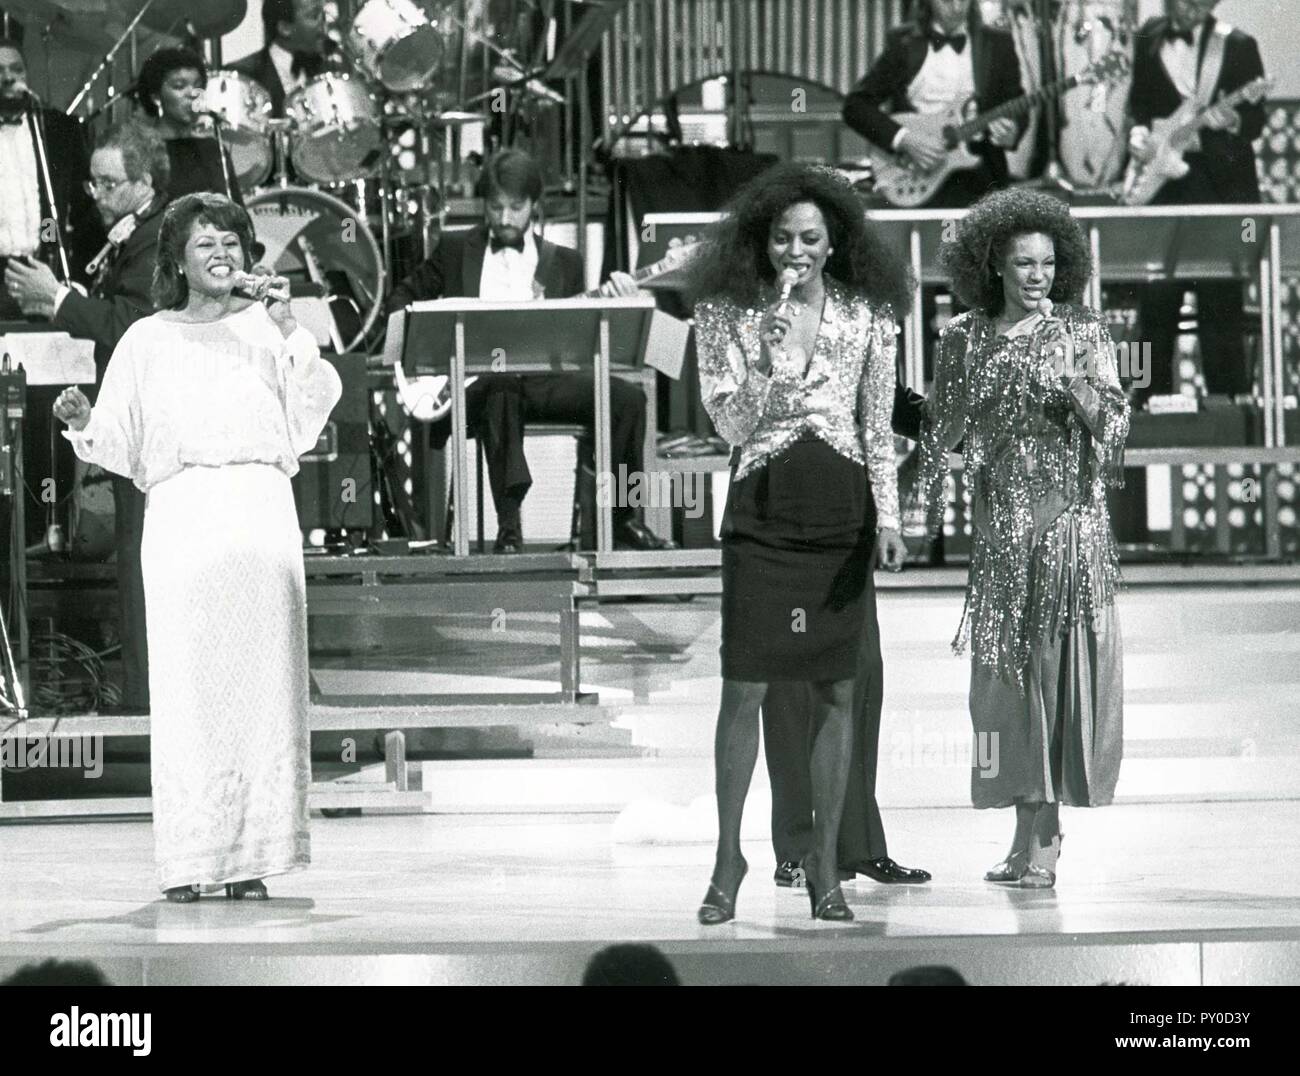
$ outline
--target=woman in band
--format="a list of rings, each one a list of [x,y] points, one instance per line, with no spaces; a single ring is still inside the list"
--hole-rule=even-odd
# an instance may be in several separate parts
[[[78,388],[65,389],[54,406],[79,457],[131,478],[148,495],[142,547],[152,711],[152,787],[158,877],[168,900],[185,903],[223,885],[229,898],[266,899],[263,878],[304,866],[310,861],[306,795],[310,777],[305,589],[300,532],[290,482],[300,454],[313,446],[341,392],[340,378],[290,312],[283,278],[247,276],[253,236],[248,213],[221,195],[193,194],[172,203],[162,223],[154,282],[156,313],[131,325],[115,348],[93,410]]]
[[[209,192],[225,194],[239,204],[243,203],[232,161],[228,152],[223,155],[212,131],[210,118],[195,110],[200,107],[207,80],[206,65],[198,54],[186,48],[163,48],[151,55],[141,68],[135,92],[141,109],[154,125],[166,143],[171,164],[169,195],[174,199],[190,193]]]
[[[811,767],[814,792],[814,850],[804,863],[814,918],[844,920],[854,918],[838,887],[836,841],[853,741],[851,709],[857,652],[864,621],[864,590],[874,542],[885,565],[901,566],[903,557],[890,418],[895,386],[895,315],[908,305],[908,272],[867,226],[852,187],[828,169],[791,164],[773,167],[740,192],[693,265],[697,339],[703,401],[721,435],[740,450],[723,528],[722,695],[715,745],[719,840],[712,880],[698,919],[708,925],[734,918],[736,895],[747,868],[740,846],[741,816],[758,750],[760,707],[769,681],[798,680],[812,683],[817,702]],[[868,470],[878,509],[878,534],[866,532]]]
[[[942,254],[956,294],[971,309],[948,323],[941,336],[924,453],[931,530],[943,522],[949,450],[964,438],[965,475],[972,494],[972,547],[965,612],[954,647],[972,643],[970,709],[977,746],[970,785],[976,808],[1015,806],[1016,823],[1009,853],[985,878],[1032,888],[1052,888],[1061,844],[1059,806],[1106,806],[1112,799],[1122,755],[1122,645],[1114,601],[1119,582],[1118,561],[1105,498],[1106,485],[1121,485],[1130,409],[1119,382],[1114,348],[1102,313],[1079,304],[1092,267],[1084,234],[1062,202],[1045,194],[1019,191],[991,194],[976,204]]]

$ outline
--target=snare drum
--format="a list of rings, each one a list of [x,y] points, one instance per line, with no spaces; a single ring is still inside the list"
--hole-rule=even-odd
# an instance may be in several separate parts
[[[382,162],[383,139],[379,106],[365,85],[346,74],[327,74],[318,77],[294,92],[286,100],[286,114],[296,125],[291,138],[291,159],[298,174],[313,182],[328,183],[351,180],[376,174]]]
[[[272,111],[271,97],[257,82],[245,75],[233,71],[218,70],[211,73],[204,89],[203,108],[221,117],[223,136],[231,157],[239,187],[246,189],[259,185],[269,176],[273,165],[273,146],[268,127]]]
[[[350,51],[363,70],[393,92],[407,92],[423,88],[429,76],[439,65],[443,57],[448,20],[429,17],[413,0],[368,0],[354,18],[347,40]]]

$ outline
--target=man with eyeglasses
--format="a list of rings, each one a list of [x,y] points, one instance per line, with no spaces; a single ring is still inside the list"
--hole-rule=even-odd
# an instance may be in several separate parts
[[[11,262],[4,275],[4,285],[26,314],[49,317],[53,329],[94,341],[97,373],[101,379],[118,341],[133,322],[154,312],[151,289],[163,211],[168,203],[169,166],[166,145],[154,130],[133,120],[106,130],[91,157],[87,189],[110,236],[102,264],[88,295],[61,284],[45,264]],[[123,667],[123,712],[148,713],[149,705],[144,595],[140,564],[145,497],[127,478],[114,475],[115,527]]]

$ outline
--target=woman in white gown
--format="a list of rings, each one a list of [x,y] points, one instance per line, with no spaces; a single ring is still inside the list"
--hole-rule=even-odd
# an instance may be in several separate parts
[[[155,314],[131,325],[113,354],[93,409],[79,389],[66,389],[54,407],[78,456],[129,477],[148,495],[142,550],[150,663],[153,816],[159,883],[169,900],[184,903],[224,886],[228,898],[266,899],[263,878],[305,866],[311,861],[306,798],[310,777],[305,587],[300,534],[290,482],[300,454],[312,448],[342,390],[338,375],[290,312],[285,281],[266,276],[236,281],[250,266],[253,235],[248,213],[220,195],[191,194],[172,204],[162,225],[154,284]]]

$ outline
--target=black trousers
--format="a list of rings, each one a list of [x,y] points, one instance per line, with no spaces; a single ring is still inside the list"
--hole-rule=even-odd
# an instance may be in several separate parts
[[[1207,392],[1234,395],[1250,393],[1252,380],[1244,343],[1243,284],[1240,280],[1199,280],[1195,281],[1161,281],[1143,285],[1138,300],[1141,339],[1151,345],[1151,381],[1148,386],[1136,388],[1135,397],[1140,404],[1152,395],[1165,395],[1173,392],[1173,376],[1181,299],[1185,290],[1194,290],[1197,296],[1197,329]]]
[[[762,709],[764,748],[772,795],[772,841],[777,862],[799,862],[811,851],[813,839],[813,809],[810,764],[813,736],[813,700],[810,686],[802,682],[771,682]],[[883,667],[874,583],[870,571],[867,576],[864,618],[853,699],[854,745],[838,842],[838,857],[841,864],[888,855],[885,833],[875,796],[879,733],[883,706]]]
[[[123,673],[122,706],[129,709],[147,711],[150,705],[145,598],[140,555],[143,532],[146,497],[130,480],[118,475],[112,475],[112,482],[115,504],[116,567],[118,588],[119,620]],[[177,557],[186,555],[185,550],[176,550]]]
[[[594,431],[595,411],[592,378],[585,374],[490,374],[479,378],[466,392],[468,427],[482,443],[497,518],[504,525],[518,526],[520,507],[533,481],[524,450],[524,434],[526,422],[566,423],[585,426],[590,434]],[[632,473],[643,468],[643,447],[646,424],[646,399],[641,389],[618,378],[611,378],[611,426],[610,465],[615,476],[621,463]],[[633,509],[615,506],[613,513],[616,523],[635,517]]]

